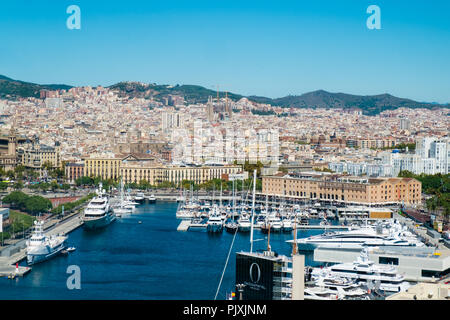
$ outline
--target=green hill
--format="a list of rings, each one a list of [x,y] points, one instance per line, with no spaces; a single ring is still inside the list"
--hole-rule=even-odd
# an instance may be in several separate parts
[[[39,97],[40,91],[44,89],[48,90],[65,89],[67,90],[73,87],[71,86],[60,84],[55,84],[43,85],[26,82],[12,79],[5,76],[0,75],[0,98],[12,98],[12,99],[20,97]]]
[[[374,115],[386,110],[396,109],[401,107],[412,108],[424,108],[428,109],[437,108],[449,108],[450,104],[442,105],[434,103],[427,103],[414,101],[410,99],[399,98],[386,93],[384,94],[368,96],[354,95],[343,93],[333,93],[322,90],[318,90],[300,95],[291,95],[284,97],[274,99],[266,97],[256,96],[247,96],[250,101],[288,108],[342,108],[346,109],[357,108],[361,109],[365,115]],[[169,95],[176,95],[183,96],[186,102],[191,104],[200,103],[206,103],[209,96],[216,97],[217,91],[196,85],[166,85],[150,84],[138,82],[121,82],[107,87],[117,91],[120,96],[127,97],[153,98],[158,101],[162,101]],[[0,98],[4,98],[13,99],[19,97],[39,97],[40,90],[45,89],[49,90],[64,89],[69,89],[73,87],[62,84],[56,84],[42,85],[16,80],[0,75]],[[232,101],[237,101],[245,96],[228,92],[228,96]],[[225,97],[225,92],[219,92],[220,97]]]

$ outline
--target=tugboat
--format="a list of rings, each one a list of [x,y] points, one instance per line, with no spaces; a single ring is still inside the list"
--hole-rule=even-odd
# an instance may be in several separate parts
[[[34,221],[34,229],[33,233],[31,237],[27,242],[27,261],[28,265],[35,264],[49,259],[53,257],[62,252],[65,248],[65,243],[68,238],[67,236],[55,236],[47,237],[43,231],[43,227],[44,221]]]

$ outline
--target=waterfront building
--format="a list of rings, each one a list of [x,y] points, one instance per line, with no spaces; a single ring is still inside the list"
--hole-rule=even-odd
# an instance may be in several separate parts
[[[60,168],[62,164],[61,160],[60,149],[59,144],[54,147],[38,143],[38,141],[34,141],[31,143],[25,144],[24,146],[19,148],[18,151],[19,157],[21,161],[21,164],[27,168],[37,169],[41,169],[45,163],[50,164],[54,168]]]
[[[77,179],[83,176],[84,176],[84,163],[74,163],[68,162],[66,163],[65,164],[65,176],[67,180],[68,181],[73,183]]]
[[[277,175],[262,177],[262,190],[263,194],[275,196],[283,196],[300,199],[359,204],[417,204],[421,203],[421,182],[412,178],[368,178],[327,174],[325,173],[301,173],[287,174],[281,173]]]
[[[155,163],[149,162],[131,163],[122,164],[120,168],[120,174],[123,178],[124,183],[138,183],[143,180],[147,181],[152,185],[156,185],[163,182],[170,182],[179,185],[184,180],[192,181],[197,184],[201,184],[214,179],[222,179],[223,176],[232,174],[236,174],[242,171],[241,166],[226,165],[222,166],[155,166]]]
[[[171,182],[175,184],[179,184],[184,180],[191,180],[198,184],[214,179],[221,179],[223,175],[235,174],[242,171],[241,166],[237,165],[211,166],[185,166],[165,165],[154,156],[147,154],[141,154],[132,153],[125,155],[120,155],[109,158],[105,157],[99,158],[84,158],[84,176],[99,176],[103,179],[110,179],[117,180],[122,177],[124,183],[140,183],[143,179],[153,185],[165,182]]]
[[[93,158],[83,158],[84,166],[84,176],[96,177],[99,176],[103,179],[111,179],[115,180],[119,179],[120,175],[120,170],[121,158],[111,157],[101,157],[97,158],[91,157]]]

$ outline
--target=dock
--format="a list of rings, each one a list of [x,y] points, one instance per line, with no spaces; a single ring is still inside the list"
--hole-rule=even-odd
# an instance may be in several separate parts
[[[332,225],[299,225],[298,227],[297,225],[297,230],[324,230],[322,229],[329,230],[343,230],[358,229],[359,227],[352,226]],[[204,223],[193,223],[189,220],[184,219],[183,221],[182,219],[177,229],[177,231],[187,231],[191,228],[205,228],[208,226]],[[261,228],[258,226],[254,226],[255,231],[256,230]]]
[[[177,231],[188,231],[188,230],[190,226],[190,220],[182,220],[178,227],[177,226]]]
[[[351,226],[333,225],[300,225],[295,228],[300,229],[325,229],[344,230],[357,229],[360,227]]]
[[[17,275],[21,277],[31,271],[31,267],[23,266],[19,266],[16,269],[16,264],[17,264],[26,258],[26,239],[23,239],[1,250],[0,255],[0,277],[16,278]],[[83,224],[80,214],[76,214],[56,223],[53,223],[44,231],[48,236],[61,234],[66,235],[79,227]]]

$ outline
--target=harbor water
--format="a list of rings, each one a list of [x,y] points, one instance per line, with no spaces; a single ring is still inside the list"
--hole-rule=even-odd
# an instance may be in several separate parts
[[[215,295],[233,237],[231,233],[210,234],[203,230],[176,231],[180,221],[175,217],[177,202],[158,202],[154,204],[144,204],[137,207],[135,213],[127,217],[119,218],[105,229],[94,231],[86,231],[82,227],[69,234],[68,245],[77,249],[67,255],[62,255],[32,267],[32,271],[23,278],[18,277],[14,279],[0,278],[0,299],[128,299],[166,299],[213,300]],[[223,299],[233,290],[235,273],[235,252],[250,250],[250,233],[237,233],[233,248],[220,291],[217,299]],[[292,233],[284,234],[270,234],[270,242],[272,249],[281,254],[289,255],[292,249],[286,241],[292,239]],[[80,289],[68,289],[67,282],[72,273],[67,273],[68,266],[77,265],[80,269]],[[254,238],[254,250],[264,250],[267,246],[267,235],[255,229]],[[322,233],[322,230],[298,230],[298,238]],[[315,265],[311,253],[306,253],[306,265]],[[27,265],[24,260],[20,265]]]

